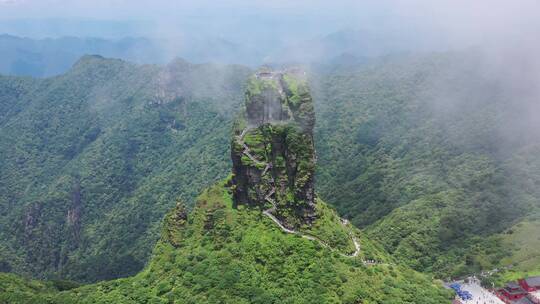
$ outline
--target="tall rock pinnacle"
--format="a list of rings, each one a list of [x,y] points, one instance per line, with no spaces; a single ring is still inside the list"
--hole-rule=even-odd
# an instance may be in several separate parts
[[[315,120],[312,100],[304,73],[296,70],[278,71],[262,70],[250,78],[246,92],[244,115],[235,124],[231,151],[233,163],[233,197],[236,205],[244,204],[268,209],[288,227],[297,227],[304,224],[310,224],[315,217],[314,173],[316,160],[313,139],[313,128]]]

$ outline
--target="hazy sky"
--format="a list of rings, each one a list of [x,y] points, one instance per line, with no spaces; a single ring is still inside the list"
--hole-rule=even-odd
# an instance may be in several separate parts
[[[115,26],[123,26],[127,35],[159,35],[164,36],[196,31],[210,32],[217,36],[228,36],[235,32],[245,33],[252,32],[262,35],[268,32],[283,35],[294,35],[303,34],[307,35],[324,34],[343,28],[354,27],[358,21],[366,26],[382,19],[379,16],[389,13],[384,5],[368,3],[358,9],[354,1],[323,1],[315,0],[285,1],[281,0],[265,1],[252,0],[218,1],[199,0],[195,1],[169,1],[159,0],[149,1],[105,0],[81,1],[51,0],[0,0],[0,19],[7,21],[15,19],[67,19],[72,22],[76,20],[94,21],[98,20],[124,22]],[[43,27],[43,36],[52,36],[56,28],[49,33],[44,32],[49,25],[41,23],[37,26]],[[65,32],[76,31],[77,27],[70,29],[57,29]],[[26,26],[32,26],[27,22]]]
[[[364,29],[411,29],[440,31],[451,36],[467,39],[503,33],[510,33],[518,35],[523,31],[538,30],[540,10],[540,1],[534,0],[357,0],[335,0],[331,1],[315,0],[234,0],[230,1],[206,0],[188,1],[138,0],[0,0],[0,23],[16,19],[67,19],[72,22],[81,20],[90,21],[103,20],[114,21],[125,33],[118,31],[119,35],[168,35],[193,31],[210,32],[216,35],[231,36],[235,31],[243,34],[259,35],[272,34],[289,36],[326,34],[333,31],[345,28]],[[76,35],[76,31],[83,30],[76,26],[72,29],[66,28],[56,31]],[[54,35],[46,32],[47,26],[42,23],[43,31],[42,35]],[[107,29],[101,29],[105,37]],[[31,25],[27,23],[30,35]],[[8,29],[4,24],[4,32]],[[96,35],[101,34],[96,29]]]
[[[440,45],[444,48],[461,49],[473,46],[492,47],[514,47],[520,49],[537,49],[540,30],[540,0],[325,0],[198,0],[194,1],[142,0],[0,0],[0,34],[4,33],[32,37],[84,36],[105,37],[143,36],[154,38],[173,38],[167,40],[182,41],[182,36],[223,38],[228,41],[257,49],[261,52],[294,44],[298,42],[320,37],[344,29],[363,30],[384,40],[400,36],[406,40],[425,39],[435,46]],[[398,35],[385,35],[396,31]]]

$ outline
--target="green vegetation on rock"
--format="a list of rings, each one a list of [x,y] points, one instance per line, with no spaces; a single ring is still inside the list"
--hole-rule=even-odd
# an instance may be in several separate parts
[[[177,222],[178,214],[183,214],[183,206],[179,205],[167,215],[160,240],[154,250],[152,260],[145,269],[134,277],[99,283],[55,294],[48,303],[263,303],[427,303],[449,303],[450,294],[437,283],[429,280],[424,276],[405,267],[396,265],[384,265],[364,266],[360,258],[343,257],[313,241],[283,232],[277,225],[258,210],[243,206],[233,209],[232,196],[225,182],[207,189],[198,199],[196,205],[185,221]],[[365,254],[372,256],[386,256],[366,241]],[[333,212],[323,207],[325,213]],[[337,217],[330,214],[324,217]]]
[[[288,72],[276,72],[269,70],[262,70],[250,78],[245,101],[246,111],[238,118],[241,122],[235,123],[232,145],[233,177],[235,203],[256,206],[270,210],[288,227],[299,227],[305,222],[316,216],[314,187],[315,155],[313,140],[313,126],[305,121],[314,122],[314,113],[310,94],[306,88],[302,100],[298,101],[295,108],[288,101],[297,95],[299,77]],[[299,117],[300,109],[305,103],[311,111],[306,111]],[[294,93],[289,87],[293,83]]]

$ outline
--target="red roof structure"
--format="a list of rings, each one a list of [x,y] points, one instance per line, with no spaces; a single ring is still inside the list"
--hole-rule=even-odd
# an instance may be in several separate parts
[[[519,285],[525,290],[529,292],[540,290],[540,276],[534,276],[536,277],[531,277],[523,279],[518,280]]]
[[[505,284],[507,285],[503,288],[498,290],[499,294],[502,296],[502,300],[508,300],[504,302],[520,300],[525,297],[528,293],[521,285],[513,282],[512,282]]]

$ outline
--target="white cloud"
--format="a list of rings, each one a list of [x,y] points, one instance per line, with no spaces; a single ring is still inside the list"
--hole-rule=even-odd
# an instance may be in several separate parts
[[[24,3],[24,0],[0,0],[0,5],[14,5]]]

